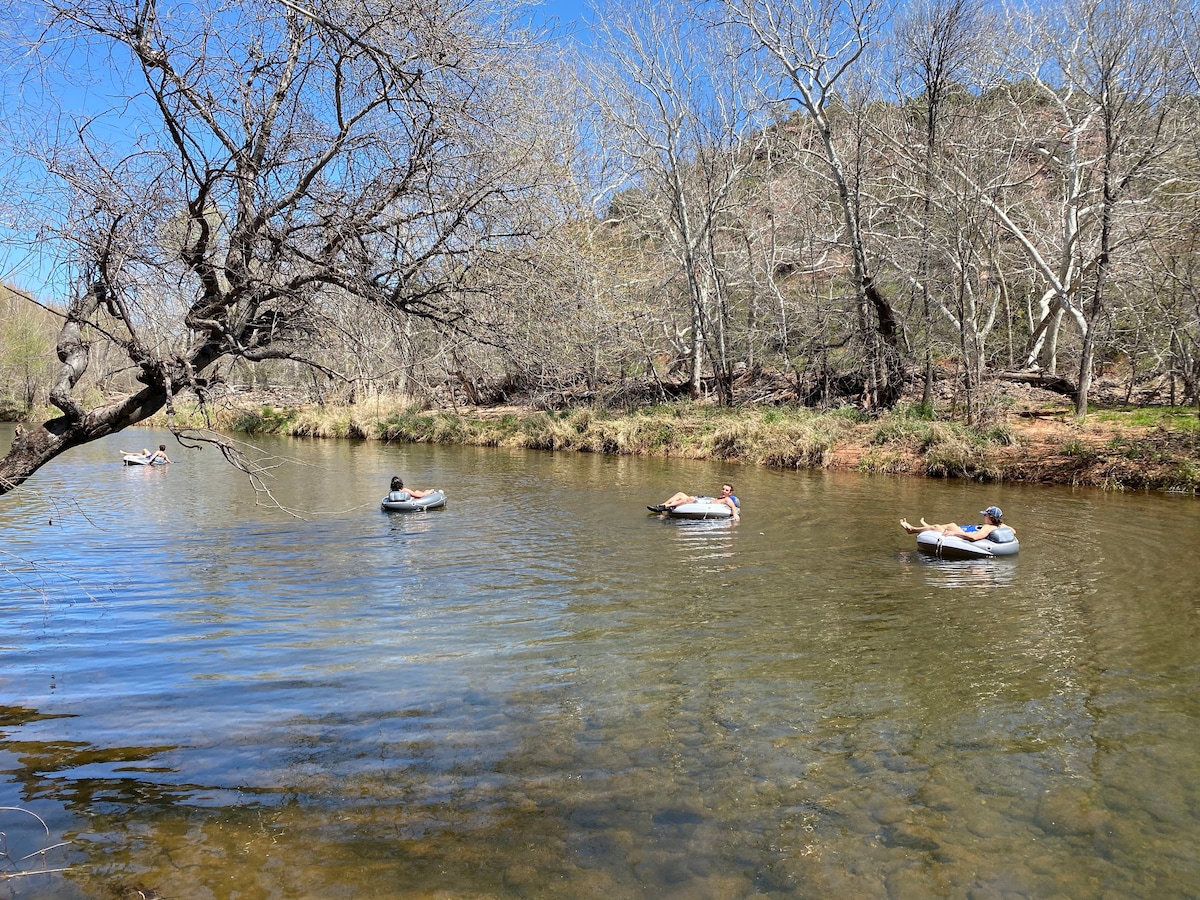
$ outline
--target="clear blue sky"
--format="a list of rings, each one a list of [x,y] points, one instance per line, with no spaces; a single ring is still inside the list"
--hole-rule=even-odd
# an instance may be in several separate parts
[[[559,30],[577,31],[582,27],[585,20],[591,17],[590,0],[546,0],[536,11],[537,17],[546,21],[557,20]]]

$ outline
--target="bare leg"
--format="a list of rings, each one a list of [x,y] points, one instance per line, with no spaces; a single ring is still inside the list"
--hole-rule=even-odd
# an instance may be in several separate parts
[[[930,524],[922,517],[920,520],[920,526],[913,526],[904,519],[901,520],[900,524],[908,533],[912,534],[930,531],[935,531],[943,533],[948,526]]]
[[[677,492],[672,497],[665,501],[662,505],[669,507],[674,507],[685,503],[694,502],[694,497],[683,492]]]
[[[954,523],[942,524],[931,524],[927,522],[922,518],[921,520],[922,530],[936,531],[944,535],[956,533],[961,534],[961,530],[958,525]]]
[[[684,503],[693,502],[695,498],[682,492],[677,492],[661,504],[654,506],[648,506],[648,511],[660,513],[666,511]]]

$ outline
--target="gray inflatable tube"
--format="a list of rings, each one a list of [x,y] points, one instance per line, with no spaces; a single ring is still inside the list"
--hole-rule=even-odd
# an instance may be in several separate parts
[[[727,504],[710,502],[698,502],[687,504],[682,504],[673,508],[665,511],[666,515],[671,518],[704,520],[728,518],[732,517],[732,511]]]
[[[392,512],[408,512],[430,510],[444,507],[446,503],[446,496],[442,490],[436,490],[420,498],[414,498],[406,491],[389,493],[381,502],[382,510]]]
[[[992,533],[998,540],[988,539],[969,541],[958,537],[942,535],[934,531],[922,531],[917,536],[918,549],[927,554],[952,559],[968,559],[989,558],[1015,555],[1019,550],[1019,543],[1011,529],[1002,527],[995,529]]]

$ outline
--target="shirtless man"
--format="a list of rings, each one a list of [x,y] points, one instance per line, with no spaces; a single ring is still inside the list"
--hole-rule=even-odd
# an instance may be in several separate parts
[[[651,512],[665,512],[680,505],[704,501],[727,506],[731,509],[733,518],[739,520],[739,501],[733,494],[732,484],[724,483],[721,489],[721,496],[714,498],[700,498],[681,492],[676,493],[661,505],[647,507]]]

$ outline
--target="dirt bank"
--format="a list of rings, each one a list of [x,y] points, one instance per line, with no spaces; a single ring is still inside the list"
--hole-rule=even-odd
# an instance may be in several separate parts
[[[1200,438],[1197,431],[1183,432],[1156,425],[1127,424],[1114,419],[1075,421],[1072,413],[1059,416],[1013,415],[1003,425],[1012,434],[1012,445],[981,451],[976,467],[980,479],[1049,484],[1089,485],[1108,489],[1200,492]],[[838,443],[830,463],[831,467],[853,469],[871,468],[870,460],[876,449],[872,443],[872,427],[859,426],[855,437]],[[947,473],[930,469],[926,456],[914,448],[901,448],[902,459],[894,460],[888,468],[892,472],[943,478]]]
[[[1094,411],[1082,421],[1076,418],[1072,399],[1064,395],[1023,383],[999,380],[986,384],[988,404],[982,415],[986,428],[1005,435],[1005,440],[970,448],[959,466],[951,466],[919,444],[901,438],[880,443],[880,422],[865,422],[840,430],[835,442],[818,464],[830,468],[938,477],[968,477],[987,480],[1095,486],[1107,489],[1200,492],[1200,416],[1195,409],[1160,407],[1125,407],[1118,385],[1099,386]],[[492,421],[508,417],[523,419],[537,412],[527,405],[460,408],[457,413],[466,418]],[[938,408],[946,409],[956,402],[953,396],[941,396]]]

